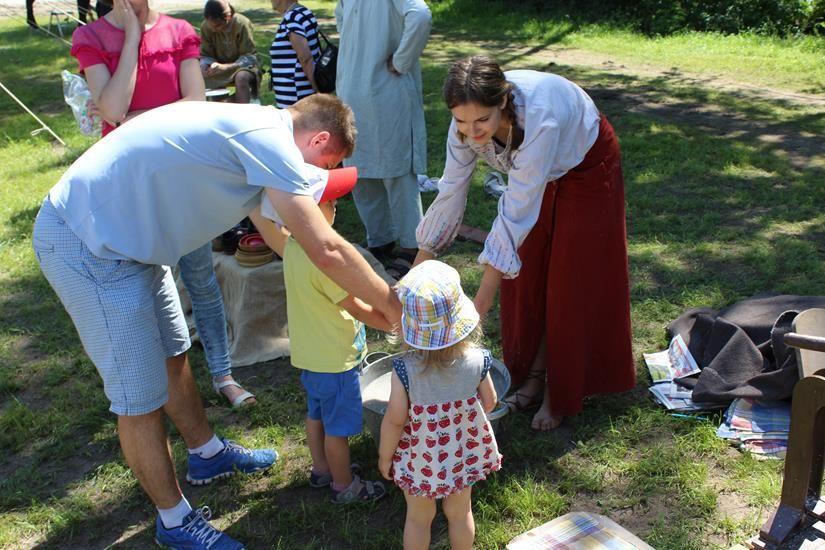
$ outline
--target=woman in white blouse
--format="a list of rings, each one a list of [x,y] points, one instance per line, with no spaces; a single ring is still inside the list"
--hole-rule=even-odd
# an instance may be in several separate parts
[[[481,316],[488,312],[501,286],[500,313],[504,361],[519,389],[506,400],[514,411],[541,405],[531,424],[537,431],[556,428],[564,417],[580,413],[584,396],[630,390],[636,383],[631,344],[628,271],[623,182],[618,141],[609,123],[582,88],[557,75],[525,70],[503,72],[495,61],[482,55],[455,62],[444,85],[444,98],[453,115],[448,135],[447,159],[438,194],[416,231],[420,251],[416,263],[436,256],[453,242],[463,217],[471,178],[478,158],[508,175],[508,184],[498,203],[498,211],[479,259],[485,270],[474,303]]]

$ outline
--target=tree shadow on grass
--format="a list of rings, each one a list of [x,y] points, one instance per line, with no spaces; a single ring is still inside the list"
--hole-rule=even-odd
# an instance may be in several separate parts
[[[0,331],[18,335],[8,362],[0,366],[0,375],[16,382],[6,387],[0,400],[0,422],[8,431],[3,434],[3,457],[0,461],[0,512],[19,512],[45,505],[54,510],[61,510],[61,521],[54,522],[42,545],[83,548],[105,546],[116,541],[122,532],[154,515],[144,495],[136,485],[110,502],[105,488],[106,482],[96,479],[115,464],[124,469],[115,427],[116,419],[109,411],[99,378],[83,352],[71,321],[44,278],[34,271],[30,276],[17,278],[6,286],[1,309]],[[228,409],[222,399],[213,395],[208,403],[219,403],[207,412],[220,434],[229,426],[242,430],[264,427],[273,423],[286,430],[293,430],[304,423],[301,407],[293,397],[297,394],[297,376],[291,368],[274,368],[272,363],[238,370],[236,378],[258,394],[263,402],[251,411],[237,413]],[[14,218],[24,226],[14,228],[21,235],[29,233],[33,211],[28,210]],[[209,386],[207,368],[198,366],[196,374],[204,396]],[[90,492],[91,502],[85,503],[76,495]],[[200,350],[193,352],[196,362],[203,362]],[[185,463],[179,462],[178,471],[185,472]],[[172,430],[173,440],[179,439]]]

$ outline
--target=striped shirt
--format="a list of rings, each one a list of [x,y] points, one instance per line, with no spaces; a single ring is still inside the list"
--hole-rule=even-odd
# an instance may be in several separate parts
[[[271,66],[270,70],[273,90],[275,94],[277,106],[282,108],[296,103],[299,99],[315,93],[307,77],[289,40],[289,33],[295,33],[303,37],[307,40],[312,55],[316,62],[320,55],[320,47],[318,35],[318,25],[314,14],[307,8],[296,3],[283,17],[270,48]]]

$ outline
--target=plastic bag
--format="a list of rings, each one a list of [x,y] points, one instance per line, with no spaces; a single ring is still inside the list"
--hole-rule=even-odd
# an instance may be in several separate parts
[[[64,99],[71,108],[82,134],[88,136],[100,136],[101,132],[101,120],[99,116],[90,114],[89,110],[89,106],[92,101],[91,93],[88,88],[86,81],[81,76],[73,74],[64,69],[61,73],[63,84]]]

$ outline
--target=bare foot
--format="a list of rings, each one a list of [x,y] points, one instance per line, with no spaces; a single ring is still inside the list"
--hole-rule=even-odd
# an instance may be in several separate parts
[[[550,410],[549,399],[544,399],[540,409],[534,416],[531,423],[531,428],[538,431],[547,431],[555,429],[561,424],[564,417],[553,415]]]
[[[226,397],[231,405],[236,399],[243,395],[246,390],[238,384],[238,385],[229,384],[220,389],[220,393]],[[258,403],[253,395],[244,400],[240,406],[249,406]],[[227,381],[234,381],[233,377],[230,375],[212,379],[216,383]]]

